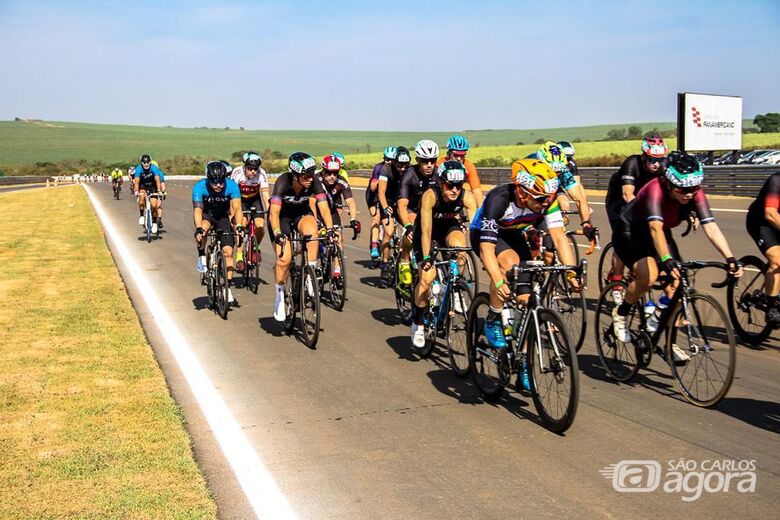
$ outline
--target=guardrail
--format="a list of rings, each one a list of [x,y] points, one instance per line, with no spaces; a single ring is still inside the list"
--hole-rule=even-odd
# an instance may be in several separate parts
[[[712,194],[751,197],[756,196],[770,174],[780,171],[780,166],[727,165],[723,166],[705,166],[705,174],[704,187],[707,193]],[[613,174],[617,171],[619,167],[583,167],[578,169],[583,183],[588,189],[599,190],[607,190],[609,182]],[[497,184],[508,182],[511,176],[511,169],[507,167],[501,168],[479,168],[479,175],[482,182],[486,184]],[[350,170],[350,176],[367,177],[371,175],[371,170]]]
[[[26,184],[45,183],[49,177],[41,176],[4,176],[0,178],[0,185],[9,185]]]

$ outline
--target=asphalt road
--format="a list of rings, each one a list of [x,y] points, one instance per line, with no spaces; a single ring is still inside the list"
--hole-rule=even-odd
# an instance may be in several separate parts
[[[271,316],[273,300],[272,253],[267,239],[263,244],[262,278],[267,282],[256,295],[237,289],[238,304],[225,322],[206,308],[205,289],[199,285],[192,234],[190,182],[169,182],[162,238],[150,244],[142,241],[135,201],[125,191],[120,201],[111,200],[110,184],[92,185],[167,308],[179,324],[209,376],[297,514],[304,518],[445,518],[594,517],[651,518],[775,517],[780,506],[780,340],[777,335],[760,348],[738,347],[737,376],[727,398],[713,410],[698,409],[678,398],[667,368],[658,358],[629,385],[610,382],[597,362],[591,325],[580,358],[581,402],[574,426],[563,436],[552,434],[540,425],[531,399],[510,391],[496,406],[482,401],[470,379],[456,378],[449,370],[445,349],[436,351],[431,359],[419,360],[410,348],[409,329],[398,322],[391,291],[375,287],[379,272],[365,268],[367,252],[365,235],[354,243],[347,239],[349,299],[341,314],[325,306],[318,349],[310,350],[293,337],[286,337]],[[696,474],[687,478],[688,493],[656,491],[644,493],[617,492],[599,470],[624,460],[659,461],[666,482],[669,462],[682,459],[700,467],[708,461],[755,460],[756,490],[740,493],[733,482],[727,492],[715,492],[717,477],[697,500],[683,501],[695,495]],[[175,396],[183,408],[197,456],[217,500],[221,518],[244,518],[252,514],[161,338],[153,317],[144,307],[132,282],[127,287]],[[717,211],[716,215],[737,256],[757,251],[744,230],[745,200],[718,200],[711,205],[736,211]],[[716,260],[716,254],[701,233],[680,241],[685,256]],[[360,190],[357,197],[364,226],[369,218]],[[595,205],[597,224],[607,227],[603,206]],[[595,305],[596,284],[592,282],[587,295]],[[711,290],[722,303],[726,292]],[[116,259],[124,273],[123,258]]]

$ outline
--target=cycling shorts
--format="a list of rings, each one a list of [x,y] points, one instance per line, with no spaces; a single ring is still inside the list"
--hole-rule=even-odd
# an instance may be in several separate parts
[[[780,230],[775,228],[763,218],[752,218],[749,213],[746,221],[746,225],[748,232],[763,255],[769,248],[780,245]]]
[[[441,247],[446,247],[446,239],[452,231],[463,231],[459,219],[444,219],[433,222],[432,226],[431,241]],[[422,246],[422,232],[419,226],[414,226],[412,237],[412,242],[415,259],[418,264],[423,261]]]
[[[203,213],[203,220],[207,221],[211,226],[211,228],[224,233],[221,238],[223,247],[233,247],[235,243],[235,237],[231,225],[229,216],[216,217],[208,213]]]
[[[518,256],[521,262],[527,261],[532,259],[532,255],[527,241],[523,233],[516,230],[499,230],[497,240],[495,244],[495,254],[497,258],[503,252],[509,250],[513,250]],[[532,273],[523,273],[520,277],[519,294],[530,294],[531,290],[530,284],[532,276]],[[479,238],[480,234],[480,230],[471,230],[470,238],[472,249],[481,260],[481,251]]]
[[[298,231],[298,227],[301,220],[306,217],[311,216],[311,212],[307,214],[300,215],[294,216],[280,216],[280,229],[281,233],[289,237],[292,236],[293,231]],[[271,239],[275,240],[276,236],[271,229]]]
[[[262,213],[264,210],[263,204],[262,197],[258,196],[250,199],[242,199],[242,211],[249,211],[253,209],[258,213]],[[263,214],[257,214],[255,218],[263,218]]]
[[[643,258],[650,257],[654,258],[660,269],[661,263],[660,257],[657,252],[654,245],[648,228],[646,232],[642,233],[638,233],[632,232],[627,224],[623,223],[616,231],[613,231],[612,242],[616,253],[623,263],[630,268],[638,261]],[[675,259],[682,260],[679,250],[671,232],[667,230],[665,234],[670,253]]]

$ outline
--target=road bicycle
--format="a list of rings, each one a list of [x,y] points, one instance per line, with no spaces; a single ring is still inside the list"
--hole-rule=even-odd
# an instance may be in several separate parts
[[[308,251],[306,244],[311,241],[329,240],[327,237],[317,237],[309,235],[302,235],[294,229],[291,236],[282,243],[280,257],[284,255],[284,250],[289,241],[292,248],[292,256],[289,270],[284,290],[284,301],[286,312],[286,317],[283,326],[285,333],[290,335],[294,329],[296,314],[300,312],[300,331],[302,335],[304,344],[310,348],[315,348],[319,337],[321,316],[320,307],[320,284],[317,271],[309,262]]]
[[[729,317],[736,332],[744,341],[752,345],[757,345],[765,341],[772,334],[772,329],[766,321],[765,314],[771,303],[767,301],[763,288],[764,281],[767,270],[767,264],[761,259],[752,255],[746,255],[739,259],[745,270],[743,277],[732,279],[727,288],[727,305]]]
[[[114,182],[112,183],[112,187],[113,195],[115,200],[119,200],[119,196],[121,191],[121,184],[118,182]]]
[[[152,238],[159,238],[160,232],[160,228],[158,225],[155,233],[152,232],[152,226],[154,221],[152,212],[151,199],[154,198],[161,200],[164,194],[160,192],[156,192],[148,193],[148,191],[144,200],[144,208],[143,212],[144,218],[144,227],[146,239],[149,244],[152,240]]]
[[[504,322],[507,348],[495,349],[488,343],[484,330],[490,303],[489,293],[479,293],[474,299],[469,309],[467,324],[467,346],[472,377],[485,401],[494,402],[501,397],[512,376],[516,376],[517,389],[521,387],[520,375],[527,362],[530,384],[530,391],[535,407],[544,426],[554,432],[561,433],[567,430],[574,421],[578,405],[579,387],[578,365],[573,342],[563,319],[557,311],[543,306],[544,295],[556,281],[558,272],[574,271],[584,285],[587,278],[587,263],[583,262],[577,266],[547,265],[537,259],[513,267],[507,274],[512,297],[506,303],[501,317],[508,316]],[[518,298],[522,289],[530,286],[530,294],[526,304],[519,303]]]
[[[601,292],[596,309],[596,325],[595,336],[598,356],[607,373],[618,382],[628,382],[640,369],[648,366],[655,351],[670,367],[676,388],[687,401],[701,407],[712,407],[725,397],[733,381],[736,361],[735,335],[725,312],[714,298],[693,288],[692,279],[697,270],[711,267],[727,270],[726,264],[719,262],[692,261],[680,263],[680,281],[667,308],[660,314],[656,328],[648,326],[648,317],[644,311],[646,296],[642,296],[632,307],[627,319],[632,341],[624,343],[614,336],[612,309],[622,302],[630,279],[608,283]],[[729,285],[728,276],[724,281],[711,284],[715,289]],[[675,349],[679,359],[681,353],[690,358],[675,360]],[[658,346],[663,339],[664,349]]]
[[[211,228],[205,235],[206,245],[205,249],[206,257],[206,272],[201,274],[201,284],[206,286],[208,299],[208,307],[213,310],[223,319],[227,319],[229,305],[228,292],[229,288],[226,257],[223,251],[223,236],[233,234]]]
[[[425,328],[425,344],[421,347],[414,347],[417,353],[424,358],[430,355],[436,343],[437,337],[445,337],[447,344],[448,355],[452,369],[460,377],[467,376],[469,369],[466,330],[467,313],[474,296],[474,288],[464,277],[460,265],[466,252],[470,251],[470,247],[435,247],[430,255],[437,273],[431,289],[429,304],[426,308],[423,320]],[[441,260],[436,259],[441,255]]]
[[[346,300],[347,282],[347,269],[344,252],[335,240],[331,241],[324,240],[320,242],[320,250],[318,258],[321,273],[322,273],[322,283],[320,287],[321,296],[324,296],[324,291],[326,284],[328,287],[328,293],[330,302],[334,309],[338,311],[342,310]],[[353,241],[358,238],[360,226],[357,222],[355,226],[351,223],[343,226],[333,226],[337,229],[353,229]],[[338,276],[335,276],[335,268],[338,266],[340,270]]]
[[[256,295],[260,284],[260,274],[261,254],[257,231],[255,224],[255,219],[264,216],[265,212],[257,210],[253,207],[248,210],[243,211],[243,215],[247,218],[248,222],[245,234],[244,234],[241,245],[244,262],[244,281],[243,286],[247,288]]]

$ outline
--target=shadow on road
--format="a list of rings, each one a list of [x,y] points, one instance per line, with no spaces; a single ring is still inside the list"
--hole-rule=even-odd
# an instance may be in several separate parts
[[[361,277],[360,280],[361,283],[371,287],[380,288],[384,288],[381,278],[378,276],[369,276],[367,277]]]
[[[623,385],[632,387],[639,386],[649,389],[661,395],[679,397],[672,381],[672,376],[667,372],[660,371],[652,366],[665,363],[658,356],[654,356],[650,366],[641,370],[630,380],[620,384],[609,376],[601,363],[601,361],[597,355],[588,355],[579,353],[578,356],[578,365],[582,374],[594,380],[610,383],[617,385]]]
[[[363,267],[367,269],[376,269],[378,268],[378,264],[374,261],[369,259],[361,259],[359,260],[355,260],[353,263],[359,266]]]
[[[713,409],[754,426],[775,433],[780,434],[780,403],[746,398],[729,398],[727,397]]]
[[[438,391],[446,396],[456,399],[461,403],[468,404],[477,404],[482,402],[479,392],[473,382],[468,376],[464,378],[459,378],[452,370],[446,369],[437,369],[427,373],[433,385]]]
[[[273,316],[267,317],[262,317],[257,320],[261,328],[266,332],[271,334],[275,337],[281,337],[286,335],[283,329],[283,324],[277,321]]]
[[[195,310],[211,310],[209,306],[209,300],[208,296],[200,296],[193,299],[192,302]]]
[[[391,337],[386,340],[387,344],[394,350],[400,359],[411,361],[418,361],[420,359],[414,351],[411,342],[410,336],[394,336],[396,337]]]
[[[371,314],[374,319],[386,325],[390,326],[394,326],[403,324],[401,319],[396,308],[385,308],[383,309],[376,309],[371,311]]]

